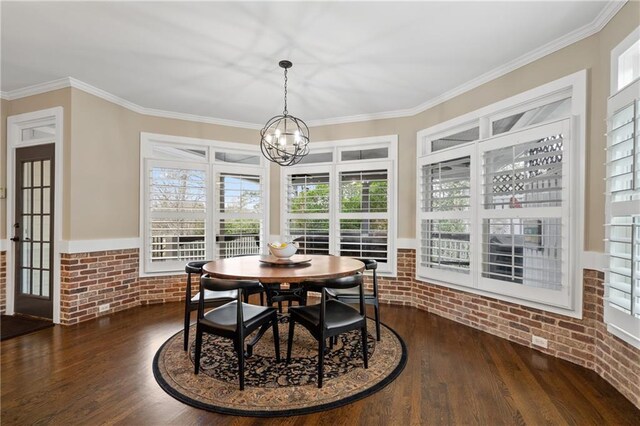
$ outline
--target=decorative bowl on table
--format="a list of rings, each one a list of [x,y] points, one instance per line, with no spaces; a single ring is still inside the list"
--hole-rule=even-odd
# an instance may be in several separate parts
[[[289,258],[295,254],[298,248],[292,243],[282,243],[276,242],[274,243],[269,243],[268,246],[270,253],[274,256],[278,258],[285,259]]]

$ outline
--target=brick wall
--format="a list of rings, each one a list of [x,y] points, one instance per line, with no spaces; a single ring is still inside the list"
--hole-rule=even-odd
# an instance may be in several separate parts
[[[7,269],[6,260],[6,251],[1,251],[0,254],[0,314],[6,314],[6,288],[7,284],[6,279],[6,273]]]
[[[67,254],[62,254],[61,261],[61,324],[69,325],[95,318],[104,315],[138,306],[140,302],[138,283],[138,249],[128,249],[87,253]],[[109,308],[103,312],[99,312],[99,306],[109,303]]]
[[[386,277],[378,277],[379,300],[389,303],[407,306],[414,306],[413,291],[413,285],[415,273],[415,250],[399,249],[397,253],[397,276],[388,278]],[[371,285],[370,273],[367,273],[366,282],[370,288]]]

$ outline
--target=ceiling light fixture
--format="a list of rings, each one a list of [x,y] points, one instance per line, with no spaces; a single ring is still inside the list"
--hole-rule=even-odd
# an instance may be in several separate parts
[[[260,146],[263,154],[268,160],[276,163],[282,166],[288,166],[296,164],[301,161],[303,157],[309,153],[308,142],[309,144],[309,130],[307,125],[300,119],[288,114],[287,105],[287,70],[292,67],[292,62],[285,60],[279,61],[279,66],[284,69],[284,110],[282,115],[272,116],[261,131],[261,139]]]

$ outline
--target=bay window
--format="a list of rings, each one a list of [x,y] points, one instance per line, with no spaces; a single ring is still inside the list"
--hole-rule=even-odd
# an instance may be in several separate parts
[[[416,270],[418,279],[572,316],[581,316],[581,275],[577,259],[582,249],[583,188],[582,167],[584,131],[577,123],[584,118],[585,74],[580,72],[419,133],[417,230],[418,246]]]

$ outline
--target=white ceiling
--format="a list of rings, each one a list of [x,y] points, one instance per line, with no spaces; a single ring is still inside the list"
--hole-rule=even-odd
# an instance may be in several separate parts
[[[309,122],[412,109],[594,22],[607,7],[607,1],[531,2],[239,2],[1,2],[1,60],[0,91],[7,92],[65,77],[72,77],[146,108],[259,124],[282,111],[283,75],[277,61],[288,58],[295,65],[289,72],[289,112]]]

